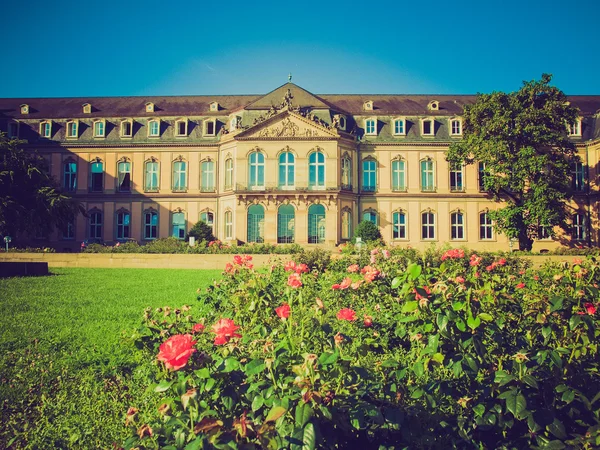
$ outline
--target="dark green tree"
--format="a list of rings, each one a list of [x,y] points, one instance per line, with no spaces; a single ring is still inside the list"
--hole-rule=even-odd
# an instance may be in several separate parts
[[[542,226],[551,233],[554,226],[559,226],[566,230],[567,204],[570,197],[571,166],[577,159],[574,145],[567,136],[567,126],[575,122],[578,110],[570,105],[562,91],[550,84],[552,76],[544,73],[540,81],[525,82],[519,91],[507,93],[478,94],[474,104],[465,106],[463,127],[463,139],[451,145],[446,157],[450,164],[484,164],[482,174],[482,188],[503,206],[489,213],[497,231],[505,234],[512,239],[518,239],[520,250],[531,250],[533,242]]]
[[[381,240],[382,238],[380,231],[377,225],[372,222],[368,220],[363,220],[365,221],[360,222],[355,231],[353,241],[354,243],[359,236],[363,242],[368,242]]]
[[[200,220],[190,229],[188,233],[188,237],[193,237],[199,242],[204,241],[209,242],[216,240],[212,232],[212,228],[207,224],[204,221]]]
[[[69,196],[62,193],[60,188],[55,179],[50,176],[46,160],[35,152],[22,148],[26,141],[7,138],[6,133],[0,133],[0,234],[14,236],[21,232],[29,235],[42,234],[47,234],[56,227],[63,229],[82,210],[78,202]]]

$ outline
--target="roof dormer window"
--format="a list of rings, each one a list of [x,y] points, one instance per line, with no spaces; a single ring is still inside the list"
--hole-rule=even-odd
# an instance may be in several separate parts
[[[377,120],[374,118],[367,118],[369,119],[365,119],[365,135],[377,135]]]
[[[219,103],[215,101],[216,102],[211,102],[209,106],[209,110],[212,112],[216,112],[219,111],[220,107]]]
[[[458,118],[454,118],[450,120],[450,135],[453,136],[461,136],[463,132],[462,127],[462,119]]]
[[[369,101],[365,101],[363,105],[363,109],[366,111],[373,111],[374,109],[374,104],[372,100],[367,100]]]
[[[186,119],[180,119],[175,122],[175,135],[179,137],[186,137],[188,134],[188,120]]]
[[[406,135],[406,122],[405,118],[395,118],[392,123],[393,130],[393,135],[398,136],[402,136]]]
[[[148,137],[159,137],[160,135],[160,121],[157,119],[153,119],[148,122]]]
[[[78,122],[77,120],[73,120],[66,123],[66,137],[70,139],[74,139],[78,138]]]
[[[120,137],[123,138],[132,138],[133,120],[131,119],[125,119],[121,121],[120,128]]]
[[[96,138],[104,138],[105,136],[105,132],[106,126],[105,121],[103,118],[102,120],[98,120],[93,123],[93,136]]]
[[[154,103],[150,102],[147,102],[145,105],[145,110],[147,113],[151,113],[155,112],[155,107]]]
[[[431,100],[433,101],[430,101],[427,107],[429,111],[438,111],[439,109],[439,101],[435,100]]]
[[[85,114],[90,114],[92,112],[92,108],[90,103],[84,103],[82,106],[84,115]]]
[[[582,122],[581,118],[577,118],[573,123],[569,125],[568,130],[568,135],[571,136],[576,137],[580,137],[582,134]]]
[[[44,121],[40,123],[40,127],[39,131],[40,137],[46,138],[50,138],[52,134],[52,123],[49,121]]]
[[[215,136],[216,134],[216,121],[213,119],[209,120],[205,120],[204,122],[203,135],[206,136]]]
[[[9,122],[8,125],[8,137],[11,138],[18,138],[19,132],[19,123],[17,122]]]
[[[425,118],[427,119],[422,119],[421,124],[421,132],[422,136],[434,136],[435,132],[435,124],[434,120],[430,118]]]
[[[29,114],[30,109],[28,104],[24,104],[20,105],[20,110],[22,115],[26,115]]]

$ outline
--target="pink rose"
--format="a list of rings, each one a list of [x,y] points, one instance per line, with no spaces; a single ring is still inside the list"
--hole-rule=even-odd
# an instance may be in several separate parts
[[[159,352],[157,356],[157,360],[164,362],[166,368],[175,371],[180,369],[186,365],[190,357],[197,350],[193,347],[197,341],[194,341],[192,335],[188,334],[182,335],[181,334],[172,336],[159,347]]]

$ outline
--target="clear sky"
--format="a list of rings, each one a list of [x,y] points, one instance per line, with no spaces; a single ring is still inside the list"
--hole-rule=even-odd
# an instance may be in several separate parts
[[[568,94],[600,94],[600,59],[598,55],[600,0],[483,0],[323,1],[203,1],[107,0],[103,2],[76,1],[6,0],[0,3],[3,40],[0,64],[0,97],[28,97],[227,94],[264,94],[285,83],[291,71],[293,82],[314,93],[440,93],[458,94],[517,90],[524,80],[539,79],[543,72],[554,74],[553,83]]]

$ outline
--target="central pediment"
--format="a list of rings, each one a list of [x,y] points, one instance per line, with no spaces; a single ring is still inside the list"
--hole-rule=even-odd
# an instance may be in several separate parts
[[[235,136],[235,139],[242,140],[269,139],[287,139],[291,138],[296,139],[330,138],[339,138],[337,130],[323,123],[312,120],[289,110],[285,110],[270,118],[258,123]]]

